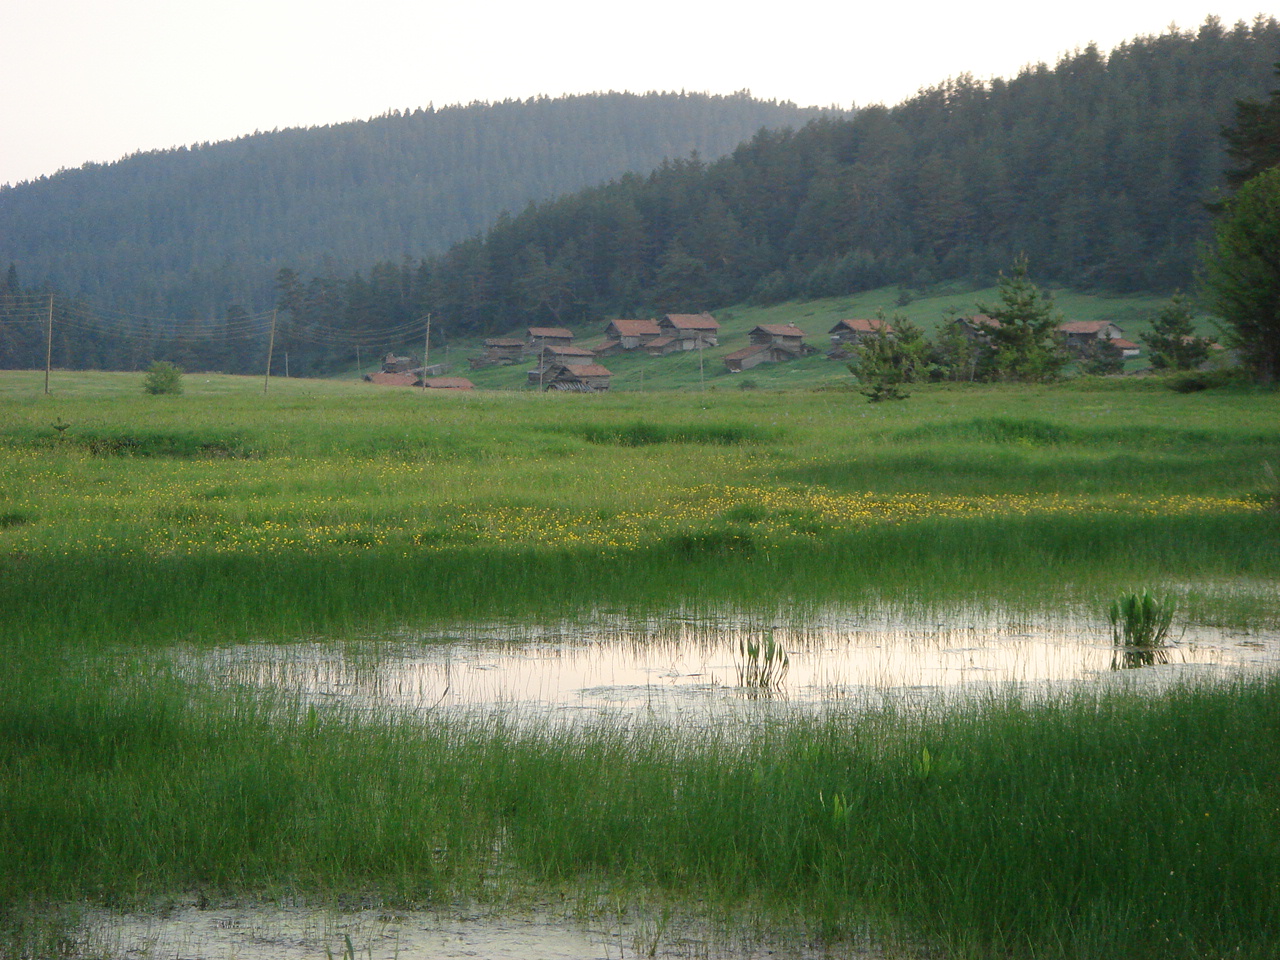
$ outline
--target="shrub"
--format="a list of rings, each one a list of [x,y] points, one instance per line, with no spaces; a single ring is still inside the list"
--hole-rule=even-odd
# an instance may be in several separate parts
[[[152,363],[148,369],[144,384],[144,391],[150,395],[160,395],[164,394],[179,395],[183,393],[182,370],[179,366],[168,362],[158,361]]]

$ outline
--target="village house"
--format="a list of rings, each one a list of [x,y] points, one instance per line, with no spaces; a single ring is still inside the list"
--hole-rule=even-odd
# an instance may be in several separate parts
[[[679,350],[693,350],[701,347],[713,347],[717,345],[718,323],[709,313],[704,312],[696,315],[682,314],[667,314],[658,322],[662,337],[668,337],[677,342]]]
[[[826,354],[829,359],[845,360],[851,357],[862,342],[870,337],[893,333],[892,325],[881,319],[852,318],[839,320],[829,331],[831,347]]]
[[[381,373],[396,374],[411,373],[419,364],[417,358],[412,356],[397,356],[389,352],[382,358]]]
[[[983,314],[976,314],[970,317],[958,317],[951,323],[973,344],[984,344],[990,341],[990,331],[1001,327],[1000,321]]]
[[[573,332],[565,328],[549,327],[530,327],[527,331],[528,337],[525,344],[525,355],[537,355],[546,346],[570,346],[574,337]]]
[[[597,358],[595,352],[586,348],[570,346],[543,346],[537,355],[539,363],[528,372],[528,383],[545,383],[552,368],[562,366],[582,366],[594,364]]]
[[[610,322],[605,329],[606,347],[611,340],[616,342],[620,350],[631,350],[639,348],[660,337],[661,333],[658,321],[651,319],[644,320],[618,319]]]
[[[526,343],[523,339],[516,338],[489,338],[484,341],[484,351],[481,357],[468,359],[472,369],[480,369],[484,367],[496,365],[506,365],[518,362],[523,358]]]
[[[643,348],[648,355],[655,356],[663,356],[671,353],[680,351],[682,348],[682,341],[674,337],[667,336],[663,336],[648,342]]]
[[[797,357],[799,352],[791,348],[770,342],[756,343],[727,355],[722,359],[729,372],[741,372],[761,364],[783,362]]]
[[[591,393],[609,391],[612,372],[597,363],[584,365],[559,365],[548,370],[544,383],[544,389],[552,390]]]
[[[1123,332],[1117,325],[1108,321],[1071,321],[1057,326],[1068,351],[1077,356],[1083,355],[1088,349],[1104,341],[1119,349],[1124,357],[1137,356],[1140,352],[1138,345],[1124,337]]]
[[[793,351],[796,356],[809,351],[803,341],[805,333],[793,324],[766,324],[757,326],[750,331],[749,338],[753,345],[767,344],[776,346]]]

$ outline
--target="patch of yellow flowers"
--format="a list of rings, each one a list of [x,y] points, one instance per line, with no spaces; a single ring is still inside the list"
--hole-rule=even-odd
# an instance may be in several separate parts
[[[700,485],[665,493],[653,503],[609,509],[518,504],[447,498],[406,507],[402,499],[375,506],[359,498],[299,496],[273,508],[240,501],[227,505],[179,499],[192,493],[163,482],[142,498],[150,508],[131,512],[120,505],[97,512],[96,519],[80,527],[67,527],[55,547],[38,523],[0,530],[0,553],[55,549],[65,553],[103,552],[154,555],[197,553],[315,553],[389,549],[410,556],[463,546],[580,547],[606,551],[635,549],[679,533],[717,528],[749,529],[753,534],[771,540],[810,537],[879,524],[904,524],[935,518],[981,518],[1053,516],[1147,516],[1260,511],[1262,505],[1245,499],[1197,496],[1146,497],[1118,494],[1103,498],[1068,495],[936,495],[920,493],[838,493],[810,488]]]

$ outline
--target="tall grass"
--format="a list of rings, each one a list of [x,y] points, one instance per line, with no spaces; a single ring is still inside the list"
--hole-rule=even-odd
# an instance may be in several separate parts
[[[1168,583],[1188,618],[1272,629],[1280,622],[1280,517],[1257,498],[1259,462],[1280,462],[1280,396],[1209,392],[1187,397],[1138,385],[919,389],[908,403],[870,411],[850,393],[722,392],[571,397],[503,395],[433,398],[349,384],[282,382],[264,399],[256,382],[189,376],[185,397],[143,398],[135,382],[99,374],[45,399],[32,378],[0,373],[0,897],[12,932],[25,910],[84,897],[111,903],[178,891],[322,894],[362,888],[413,902],[536,884],[640,886],[728,911],[749,902],[835,937],[866,920],[885,934],[920,934],[959,957],[1270,957],[1277,937],[1280,685],[1270,680],[1149,697],[1079,693],[1036,704],[1012,698],[918,714],[888,709],[728,731],[617,724],[536,730],[504,721],[365,716],[205,685],[158,666],[147,645],[347,636],[481,617],[562,618],[609,609],[658,617],[676,608],[792,609],[821,604],[950,608],[980,603],[1022,610],[1101,609],[1120,583]]]
[[[553,884],[589,889],[647,889],[729,914],[748,902],[769,916],[801,916],[814,933],[836,940],[868,921],[884,937],[921,937],[959,957],[1270,957],[1280,936],[1280,680],[1182,688],[1159,696],[1077,693],[1032,703],[1012,696],[920,714],[886,709],[732,729],[685,729],[624,723],[542,729],[490,720],[373,719],[246,695],[201,698],[161,675],[144,678],[135,667],[55,680],[36,670],[8,686],[0,711],[0,750],[5,816],[0,822],[0,902],[86,897],[123,906],[159,893],[311,895],[358,891],[416,903]]]

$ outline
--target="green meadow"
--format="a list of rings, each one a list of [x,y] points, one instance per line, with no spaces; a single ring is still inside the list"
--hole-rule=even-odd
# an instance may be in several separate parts
[[[1174,598],[1179,622],[1269,633],[1280,629],[1280,394],[1240,387],[1180,395],[1157,378],[1019,385],[920,385],[905,403],[868,404],[845,379],[797,389],[631,390],[596,396],[494,390],[446,395],[336,381],[263,380],[187,374],[183,396],[144,396],[141,375],[56,373],[46,397],[41,373],[0,373],[0,861],[0,956],[82,955],[73,917],[77,904],[135,907],[182,896],[443,904],[467,897],[609,896],[680,905],[729,922],[781,925],[846,952],[868,934],[887,955],[971,958],[1274,957],[1280,931],[1280,679],[1257,677],[1143,693],[1076,687],[1035,699],[1010,691],[962,704],[850,709],[717,731],[623,721],[558,727],[322,706],[270,689],[223,686],[185,673],[173,651],[331,638],[377,653],[377,637],[480,620],[562,621],[609,612],[638,617],[730,609],[797,620],[822,607],[938,616],[973,605],[1044,617],[1070,613],[1100,617],[1121,592],[1149,589]]]

